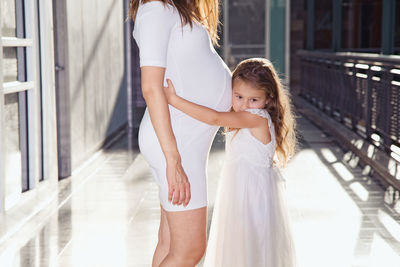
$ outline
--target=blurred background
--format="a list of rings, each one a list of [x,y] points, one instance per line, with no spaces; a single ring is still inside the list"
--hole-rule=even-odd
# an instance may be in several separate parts
[[[108,221],[113,211],[124,208],[124,219],[133,222],[140,207],[153,210],[149,233],[155,233],[158,218],[157,193],[148,171],[137,150],[137,131],[145,106],[140,87],[140,73],[137,47],[132,37],[133,23],[127,20],[129,0],[1,0],[0,7],[0,179],[0,266],[148,266],[141,253],[150,257],[156,238],[133,235],[129,246],[123,248],[141,263],[129,264],[137,261],[107,262],[100,255],[128,259],[129,255],[112,254],[110,248],[95,249],[93,256],[104,261],[71,261],[75,252],[67,247],[73,242],[93,248],[93,243],[80,240],[72,232],[77,231],[78,235],[109,222],[107,230],[99,228],[100,233],[110,233],[119,223]],[[251,57],[266,57],[273,62],[292,97],[298,118],[300,147],[298,156],[288,168],[287,175],[295,177],[298,169],[311,180],[298,181],[298,187],[287,190],[293,197],[291,209],[302,266],[365,266],[400,267],[400,0],[221,0],[221,22],[218,52],[232,70],[240,60]],[[307,239],[325,235],[335,226],[323,224],[332,219],[317,223],[328,211],[326,202],[330,197],[336,211],[354,207],[334,222],[344,226],[335,234],[344,238],[333,242],[334,236],[307,246]],[[217,176],[222,161],[223,139],[217,138],[210,158],[211,176]],[[334,174],[331,180],[320,183],[327,174],[323,170],[317,171],[306,151],[313,151],[322,161],[317,164]],[[114,205],[93,220],[96,208],[113,201]],[[85,218],[91,222],[75,227],[73,213]],[[346,220],[354,222],[356,234],[348,241],[350,225]],[[315,203],[322,204],[317,213],[307,212]],[[332,262],[316,260],[318,253],[330,258]],[[210,181],[211,201],[217,184]],[[100,198],[113,192],[118,192],[105,202]],[[130,194],[121,200],[118,189]],[[338,194],[328,195],[335,191],[332,181],[338,186]],[[326,192],[312,198],[312,192]],[[303,207],[294,203],[304,199]],[[143,219],[141,228],[151,220]]]

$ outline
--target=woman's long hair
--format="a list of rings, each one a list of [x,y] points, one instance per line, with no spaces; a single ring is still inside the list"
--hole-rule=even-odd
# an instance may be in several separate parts
[[[232,81],[239,79],[259,89],[264,91],[269,101],[265,108],[270,115],[274,125],[277,145],[276,148],[276,154],[280,165],[285,166],[288,161],[295,153],[296,139],[296,132],[295,134],[296,123],[292,109],[291,99],[288,90],[284,88],[278,75],[275,69],[270,61],[264,58],[252,58],[243,61],[236,67],[232,74]]]
[[[184,0],[157,0],[165,4],[169,3],[175,6],[179,13],[181,18],[182,24],[183,25],[189,24],[192,28],[194,20],[204,25],[207,29],[212,40],[214,45],[218,45],[219,8],[219,0],[194,0],[190,1]],[[134,21],[136,17],[136,15],[140,2],[145,3],[150,1],[148,0],[131,0],[130,4],[130,8],[128,16],[130,18]]]

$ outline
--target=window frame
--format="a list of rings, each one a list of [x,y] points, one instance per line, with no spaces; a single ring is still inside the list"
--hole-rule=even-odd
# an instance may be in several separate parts
[[[21,194],[35,188],[38,167],[37,149],[37,115],[38,106],[37,98],[40,91],[40,86],[38,86],[36,52],[37,54],[38,45],[35,38],[36,34],[35,30],[37,26],[35,11],[35,0],[15,0],[16,24],[17,30],[16,37],[3,36],[0,30],[0,48],[3,54],[3,48],[7,47],[12,48],[17,48],[18,75],[16,81],[8,82],[5,83],[3,79],[3,55],[0,56],[0,129],[4,129],[5,125],[4,111],[5,111],[4,101],[6,96],[13,93],[18,93],[20,134],[20,146],[22,157],[22,169]],[[0,132],[0,212],[7,210],[17,203],[6,203],[6,179],[10,178],[5,176],[5,162],[6,144],[5,135]],[[0,14],[0,25],[3,19]],[[2,7],[2,3],[0,3],[0,12]]]

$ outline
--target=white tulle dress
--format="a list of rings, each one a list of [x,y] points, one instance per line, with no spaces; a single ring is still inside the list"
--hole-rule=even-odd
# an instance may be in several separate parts
[[[248,112],[267,118],[271,135],[271,142],[265,145],[252,135],[249,129],[242,129],[237,132],[228,132],[226,140],[226,160],[219,185],[212,220],[207,250],[203,267],[295,267],[295,255],[285,200],[284,187],[285,182],[278,168],[273,163],[276,144],[274,127],[268,112],[263,109],[249,109]]]

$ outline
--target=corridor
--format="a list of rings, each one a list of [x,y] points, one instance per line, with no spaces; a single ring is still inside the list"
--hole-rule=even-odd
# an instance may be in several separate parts
[[[0,266],[25,266],[96,267],[104,266],[117,267],[127,266],[138,267],[151,266],[152,254],[156,244],[159,215],[158,189],[150,174],[148,166],[135,147],[134,137],[127,133],[102,152],[98,153],[93,159],[67,179],[60,181],[60,190],[50,203],[0,246]],[[390,197],[390,192],[386,192],[360,169],[354,166],[357,160],[341,150],[330,136],[324,133],[304,117],[299,117],[298,121],[301,138],[298,152],[283,173],[287,180],[287,195],[292,223],[299,267],[400,267],[400,210],[385,205],[385,198]],[[208,173],[209,203],[209,221],[211,220],[219,174],[224,158],[223,147],[223,137],[218,135],[210,153]]]

